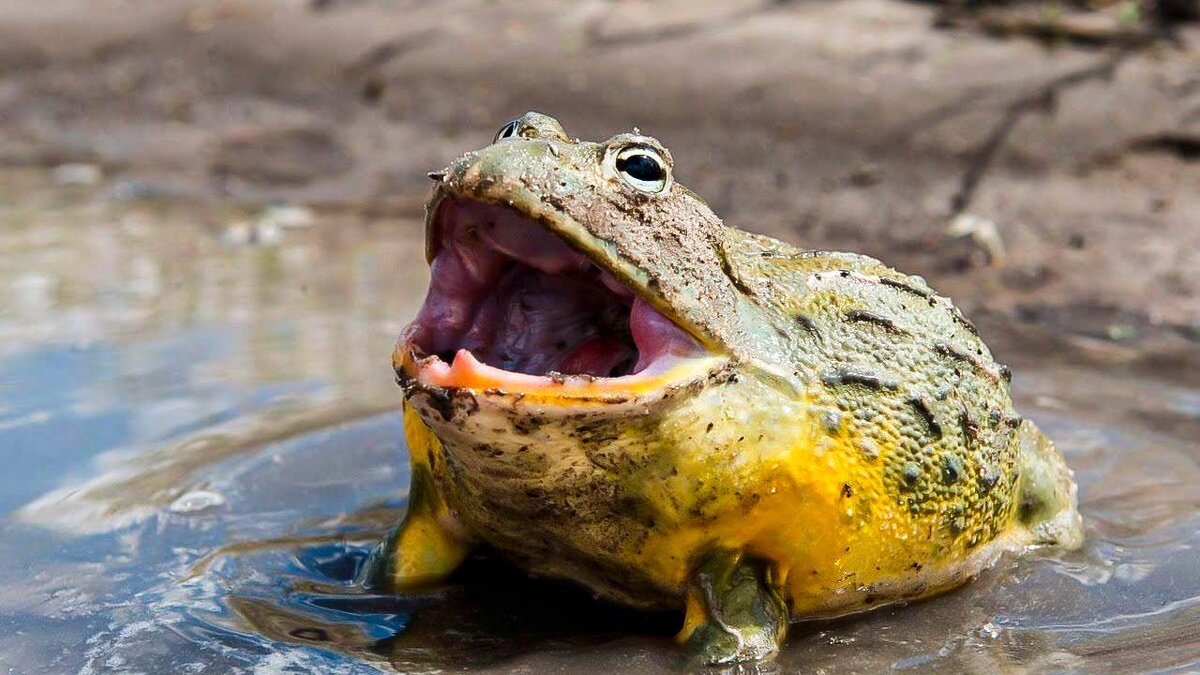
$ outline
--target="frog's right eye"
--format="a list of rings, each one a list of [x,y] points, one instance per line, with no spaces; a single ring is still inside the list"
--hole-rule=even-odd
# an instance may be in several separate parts
[[[517,119],[508,122],[498,130],[493,139],[493,143],[503,140],[520,136],[521,120]]]
[[[668,175],[667,162],[657,150],[648,146],[634,145],[622,149],[616,154],[614,165],[617,172],[624,181],[639,190],[652,194],[663,193],[668,185]]]

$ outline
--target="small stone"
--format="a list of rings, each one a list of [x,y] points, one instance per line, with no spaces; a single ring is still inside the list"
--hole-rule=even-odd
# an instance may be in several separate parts
[[[968,238],[977,246],[986,253],[990,262],[994,263],[1002,259],[1005,253],[1005,246],[998,227],[995,221],[965,212],[956,216],[946,227],[946,234],[955,238]]]
[[[290,205],[270,206],[260,217],[260,222],[269,221],[284,229],[300,229],[307,228],[313,225],[315,221],[315,215],[312,209],[304,206]]]
[[[269,220],[262,220],[255,223],[253,234],[253,243],[260,245],[271,246],[279,244],[282,239],[282,230],[280,226],[274,222]]]
[[[110,184],[106,191],[106,197],[111,200],[119,202],[169,198],[181,196],[185,192],[178,187],[153,180],[133,179],[117,179]]]
[[[1113,323],[1106,326],[1106,332],[1110,340],[1117,341],[1128,341],[1138,337],[1138,331],[1137,327],[1129,323]]]
[[[54,168],[52,178],[55,185],[62,186],[93,186],[99,184],[103,177],[102,169],[98,165],[83,163],[66,163]]]
[[[227,226],[222,234],[221,238],[224,243],[231,245],[244,245],[250,243],[252,236],[251,224],[244,221],[237,221]]]
[[[262,246],[276,246],[282,241],[283,235],[282,229],[276,222],[269,220],[260,219],[253,221],[235,221],[227,226],[221,237],[224,244],[235,246],[257,245]]]

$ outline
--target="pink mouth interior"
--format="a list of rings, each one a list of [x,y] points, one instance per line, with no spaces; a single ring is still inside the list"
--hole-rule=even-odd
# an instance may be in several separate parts
[[[431,280],[425,302],[408,332],[410,343],[425,355],[435,355],[448,364],[464,349],[483,364],[507,371],[531,375],[559,374],[618,377],[640,373],[671,356],[693,355],[703,351],[689,335],[612,276],[537,223],[509,208],[449,197],[440,204],[431,236],[436,237],[436,254],[431,264]]]

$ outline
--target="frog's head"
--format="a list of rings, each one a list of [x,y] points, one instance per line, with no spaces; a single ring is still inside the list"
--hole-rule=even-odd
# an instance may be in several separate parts
[[[600,143],[572,140],[554,118],[531,112],[504,125],[488,147],[461,156],[442,171],[430,174],[437,184],[426,208],[426,255],[431,267],[430,287],[422,309],[404,334],[394,359],[402,382],[443,393],[469,390],[473,397],[512,397],[574,407],[662,397],[662,393],[709,378],[730,364],[737,338],[735,289],[723,270],[720,246],[722,223],[699,197],[672,179],[672,155],[656,140],[636,132],[620,134]]]

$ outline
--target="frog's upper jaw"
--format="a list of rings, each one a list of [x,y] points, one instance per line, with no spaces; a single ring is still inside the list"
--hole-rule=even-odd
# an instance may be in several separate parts
[[[447,194],[431,206],[431,281],[423,307],[405,332],[397,354],[397,367],[422,385],[547,396],[552,393],[576,400],[655,393],[680,382],[702,379],[728,359],[714,355],[632,289],[533,219],[512,208]]]

